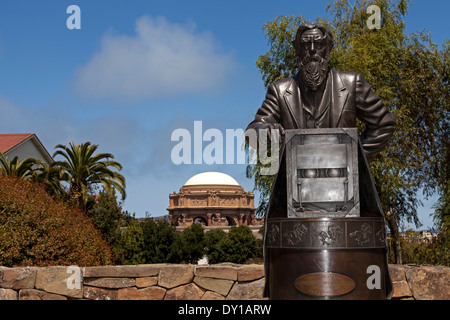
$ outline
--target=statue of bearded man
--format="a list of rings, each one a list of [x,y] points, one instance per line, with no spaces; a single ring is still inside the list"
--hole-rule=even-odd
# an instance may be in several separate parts
[[[247,130],[254,130],[259,134],[268,134],[269,141],[272,136],[271,130],[278,130],[283,136],[286,129],[345,128],[355,128],[357,118],[365,125],[365,129],[359,138],[358,148],[359,194],[361,218],[370,217],[384,218],[384,216],[374,184],[371,178],[369,164],[378,153],[382,151],[395,130],[395,121],[381,100],[373,91],[362,75],[355,72],[337,71],[328,66],[330,55],[334,44],[331,32],[325,26],[304,23],[298,29],[293,44],[297,55],[299,70],[295,76],[277,81],[269,86],[265,99],[255,115],[255,119],[249,124]],[[266,238],[268,220],[288,218],[285,198],[287,200],[285,154],[283,152],[278,174],[275,178],[266,216]],[[275,286],[289,277],[286,270],[278,272],[271,265],[281,260],[285,266],[286,251],[269,249],[264,241],[266,283],[265,296],[272,297],[270,286]],[[383,261],[385,268],[385,297],[392,295],[392,286],[387,269],[387,262]],[[285,297],[284,292],[289,290],[277,287],[275,298]],[[289,298],[296,297],[296,293],[290,293]],[[295,271],[293,266],[291,272]]]

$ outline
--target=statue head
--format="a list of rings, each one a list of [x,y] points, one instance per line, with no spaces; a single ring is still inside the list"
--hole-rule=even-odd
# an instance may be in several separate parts
[[[304,23],[298,28],[295,39],[292,43],[294,46],[298,60],[299,65],[300,77],[305,85],[314,91],[322,84],[328,72],[328,65],[330,54],[334,44],[331,32],[325,27],[321,25]]]

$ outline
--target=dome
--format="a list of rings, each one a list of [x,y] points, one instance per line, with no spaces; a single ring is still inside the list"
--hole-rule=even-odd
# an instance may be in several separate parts
[[[230,176],[226,174],[218,172],[203,172],[192,177],[183,185],[185,186],[202,185],[231,185],[240,186],[236,180]]]

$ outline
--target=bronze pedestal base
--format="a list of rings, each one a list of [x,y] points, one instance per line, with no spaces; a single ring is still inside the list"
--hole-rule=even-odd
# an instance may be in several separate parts
[[[382,218],[356,217],[352,218],[288,218],[270,219],[267,224],[265,251],[269,268],[267,272],[267,283],[270,299],[389,299],[392,293],[392,286],[388,271],[387,258],[387,249],[385,235],[385,225]]]

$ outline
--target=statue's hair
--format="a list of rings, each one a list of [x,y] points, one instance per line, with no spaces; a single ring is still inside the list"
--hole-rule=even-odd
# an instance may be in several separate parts
[[[322,25],[316,24],[302,23],[299,27],[297,31],[295,39],[292,43],[295,49],[297,55],[298,57],[300,52],[301,46],[301,36],[305,31],[314,29],[318,29],[323,32],[329,48],[328,52],[332,52],[331,51],[334,46],[334,43],[332,34],[330,30],[326,27]]]

